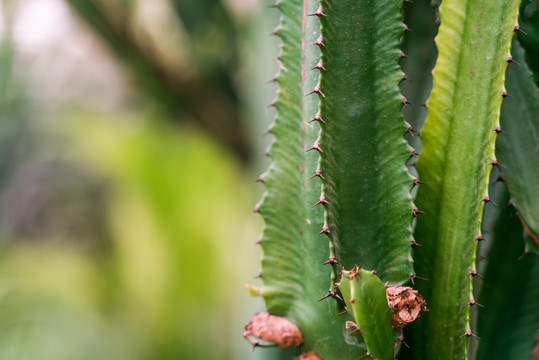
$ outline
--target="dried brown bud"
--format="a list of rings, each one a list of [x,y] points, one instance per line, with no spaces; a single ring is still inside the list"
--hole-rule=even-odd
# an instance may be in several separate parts
[[[276,345],[283,349],[291,346],[299,346],[303,344],[304,340],[302,335],[298,327],[285,318],[273,315],[268,312],[256,313],[245,326],[245,330],[243,336],[255,346],[269,346]]]
[[[392,326],[398,330],[402,330],[404,326],[418,318],[421,310],[427,311],[426,303],[421,295],[415,290],[410,287],[394,286],[389,286],[386,291],[386,296],[388,304],[392,310],[390,319]]]
[[[313,351],[308,351],[304,353],[303,353],[298,357],[295,359],[300,360],[324,360],[318,354]]]

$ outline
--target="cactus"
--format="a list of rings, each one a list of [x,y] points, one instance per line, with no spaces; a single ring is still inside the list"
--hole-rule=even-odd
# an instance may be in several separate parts
[[[509,96],[504,86],[506,67],[518,62],[523,69],[527,66],[518,48],[513,58],[510,51],[512,37],[518,30],[518,0],[471,1],[445,0],[439,8],[441,22],[435,45],[439,53],[433,72],[434,87],[426,106],[428,115],[420,135],[421,114],[400,91],[399,82],[410,80],[400,69],[403,45],[413,49],[407,65],[418,84],[402,88],[416,98],[428,92],[427,64],[435,47],[424,43],[401,45],[401,37],[410,30],[403,22],[401,0],[279,0],[274,5],[281,13],[280,24],[273,33],[283,41],[277,60],[280,69],[274,79],[279,86],[273,103],[277,116],[268,131],[275,139],[266,153],[273,161],[268,171],[259,177],[267,192],[255,209],[266,223],[259,243],[263,251],[260,274],[262,287],[247,286],[250,294],[263,296],[269,315],[287,319],[302,332],[301,358],[344,359],[462,359],[475,357],[477,332],[470,318],[470,308],[480,305],[472,296],[472,281],[478,273],[475,266],[477,245],[487,238],[481,231],[482,210],[496,205],[487,191],[491,169],[507,168],[509,192],[514,199],[528,198],[534,191],[536,166],[519,177],[519,154],[534,144],[533,132],[515,124],[514,136],[504,139],[517,147],[501,152],[499,160],[494,153],[496,137],[503,134],[499,124],[502,100]],[[435,28],[437,2],[416,1],[405,11],[427,11],[431,16],[417,27]],[[515,206],[532,236],[537,215],[530,201],[516,201]],[[253,345],[282,345],[280,341],[254,336],[251,330],[245,332]],[[526,120],[536,129],[538,117],[532,111]],[[527,161],[539,160],[533,149],[527,153]],[[527,94],[536,91],[532,82],[521,90]],[[529,141],[519,140],[519,136],[532,137]],[[423,19],[417,13],[410,21]],[[520,75],[532,81],[529,72]],[[535,110],[536,104],[522,104]]]

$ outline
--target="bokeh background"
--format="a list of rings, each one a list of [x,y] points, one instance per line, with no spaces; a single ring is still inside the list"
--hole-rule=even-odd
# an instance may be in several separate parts
[[[276,71],[277,40],[269,36],[278,15],[260,0],[1,0],[0,13],[0,360],[131,359],[267,359],[277,356],[277,351],[253,351],[241,335],[244,325],[253,313],[264,308],[261,299],[248,298],[243,285],[254,281],[261,253],[255,244],[263,222],[251,212],[263,189],[252,181],[269,165],[261,154],[272,139],[262,136],[274,113],[267,108],[276,88],[264,85]]]

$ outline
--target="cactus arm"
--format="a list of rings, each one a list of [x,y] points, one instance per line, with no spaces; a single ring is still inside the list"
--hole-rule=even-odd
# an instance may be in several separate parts
[[[501,131],[497,140],[496,154],[499,162],[503,165],[501,173],[511,195],[511,202],[516,208],[522,220],[528,227],[531,232],[539,236],[539,90],[534,83],[532,74],[527,68],[524,57],[524,52],[518,41],[514,38],[512,51],[513,58],[520,64],[511,64],[508,69],[506,86],[508,93],[513,96],[507,99],[502,106]]]
[[[481,320],[478,324],[478,335],[481,339],[477,356],[477,360],[530,360],[539,323],[539,310],[536,305],[539,297],[539,256],[535,254],[524,254],[523,227],[515,213],[515,209],[506,206],[508,202],[509,196],[503,184],[499,182],[494,185],[499,195],[495,198],[499,205],[494,209],[489,209],[495,225],[490,233],[491,244],[484,269],[480,268],[480,273],[484,277],[478,301],[483,307],[478,308],[478,316]],[[533,81],[530,77],[527,81]]]
[[[302,226],[301,221],[305,221],[305,214],[302,208],[302,186],[299,165],[303,158],[303,154],[299,146],[301,142],[301,68],[301,0],[287,0],[276,3],[281,13],[281,21],[274,33],[282,39],[282,47],[277,59],[280,66],[276,79],[279,89],[273,103],[277,113],[273,123],[270,127],[270,131],[274,136],[274,140],[267,154],[273,161],[268,171],[259,178],[267,189],[261,202],[255,209],[264,217],[265,225],[260,243],[263,249],[262,268],[261,273],[264,285],[262,291],[267,308],[271,313],[282,316],[289,313],[293,308],[295,302],[302,292],[302,281],[296,270],[302,266],[298,243]]]
[[[419,209],[426,212],[417,219],[415,239],[424,246],[414,254],[415,269],[419,276],[430,279],[417,287],[429,305],[430,312],[418,321],[408,343],[414,352],[413,359],[465,359],[466,345],[469,316],[469,303],[471,299],[471,281],[469,273],[472,269],[475,257],[476,237],[480,235],[480,223],[484,197],[487,193],[488,178],[494,157],[495,128],[498,124],[503,88],[505,68],[517,15],[519,1],[482,1],[446,0],[440,6],[441,24],[436,40],[439,56],[433,72],[434,84],[432,93],[427,105],[427,118],[422,133],[423,148],[417,166],[420,178],[429,184],[419,188],[416,203]]]
[[[329,203],[325,205],[327,223],[337,258],[342,266],[350,268],[356,264],[363,267],[377,270],[381,280],[393,283],[402,283],[408,280],[412,272],[411,251],[411,224],[413,207],[410,194],[412,180],[406,168],[411,150],[404,140],[404,135],[408,130],[401,113],[402,101],[398,85],[403,76],[398,64],[401,56],[399,41],[404,29],[400,14],[401,2],[397,0],[380,2],[376,1],[322,0],[322,9],[326,16],[321,17],[322,63],[327,70],[321,72],[320,87],[323,94],[321,98],[321,114],[325,122],[321,124],[320,145],[323,151],[320,155],[320,168],[324,177],[323,184],[323,195]]]
[[[281,21],[274,33],[282,39],[281,52],[278,57],[280,68],[275,79],[279,87],[274,105],[277,114],[269,131],[275,138],[267,154],[272,160],[269,170],[259,178],[267,189],[261,203],[254,209],[264,217],[265,225],[260,243],[263,250],[260,274],[263,282],[260,292],[266,303],[267,310],[276,315],[286,317],[297,324],[305,339],[302,350],[313,350],[325,359],[348,359],[364,352],[364,344],[357,341],[353,344],[346,344],[344,321],[351,319],[348,314],[338,315],[337,303],[332,299],[318,300],[325,295],[332,284],[331,265],[321,265],[329,257],[328,240],[319,233],[324,221],[324,209],[320,206],[311,207],[320,198],[320,181],[311,178],[318,165],[318,157],[315,151],[306,152],[309,146],[318,137],[319,125],[306,123],[317,113],[318,103],[317,97],[306,97],[304,88],[318,82],[319,71],[311,71],[313,58],[319,61],[316,47],[309,47],[303,40],[303,33],[309,39],[320,26],[317,18],[306,16],[316,11],[318,4],[296,0],[281,0],[275,4],[281,12]]]
[[[312,16],[319,8],[319,1],[303,1],[303,34],[304,38],[302,63],[303,113],[301,124],[302,143],[301,148],[304,159],[300,165],[302,169],[302,188],[304,196],[302,205],[306,214],[301,224],[303,236],[300,244],[303,267],[297,270],[301,275],[303,283],[303,293],[301,301],[297,302],[295,311],[302,331],[305,337],[305,345],[303,350],[313,350],[324,359],[351,359],[364,352],[365,346],[362,342],[347,342],[345,322],[351,318],[348,314],[336,315],[343,310],[334,299],[330,298],[319,301],[333,284],[334,275],[332,270],[338,265],[324,264],[331,255],[326,235],[320,233],[324,223],[324,208],[320,206],[312,206],[320,199],[321,183],[322,178],[313,175],[318,169],[319,152],[315,151],[307,151],[318,138],[320,127],[316,121],[310,122],[319,112],[319,100],[317,96],[307,95],[318,84],[320,73],[325,70],[316,69],[320,56],[320,49],[312,45],[320,35],[320,21],[316,16]]]
[[[371,272],[362,269],[358,270],[356,268],[342,273],[342,278],[339,284],[339,288],[347,304],[349,312],[353,315],[356,324],[366,343],[368,352],[375,358],[379,360],[393,360],[393,329],[390,323],[390,318],[391,310],[387,303],[385,286],[377,276]],[[349,331],[356,330],[352,326]]]

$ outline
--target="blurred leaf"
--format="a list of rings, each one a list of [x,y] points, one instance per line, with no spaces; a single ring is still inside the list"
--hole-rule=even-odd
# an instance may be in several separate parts
[[[518,38],[526,52],[526,59],[531,70],[534,74],[536,84],[539,85],[539,0],[523,0],[520,9],[519,25],[523,31],[518,33]]]
[[[522,219],[535,234],[539,234],[539,102],[539,90],[533,82],[532,75],[524,62],[524,53],[518,41],[514,38],[511,52],[520,65],[510,64],[507,70],[506,81],[507,92],[514,97],[505,99],[501,109],[501,127],[502,131],[498,136],[496,144],[496,158],[502,166],[501,173],[509,191],[513,203]]]
[[[119,296],[118,300],[127,316],[152,344],[154,358],[183,358],[188,353],[190,359],[220,358],[233,360],[232,351],[242,329],[238,298],[243,296],[243,284],[246,280],[245,271],[252,262],[244,261],[254,249],[244,244],[246,232],[255,237],[244,216],[251,204],[251,194],[245,191],[245,180],[240,177],[237,165],[221,153],[212,142],[196,133],[180,135],[168,126],[156,126],[157,122],[148,122],[136,117],[125,117],[121,120],[100,117],[95,114],[80,114],[73,118],[70,132],[76,133],[81,145],[78,150],[105,174],[111,177],[115,193],[110,210],[110,218],[117,255]]]
[[[66,0],[76,12],[104,42],[125,67],[132,79],[138,86],[139,90],[168,114],[165,119],[184,124],[194,124],[221,142],[243,161],[247,160],[250,155],[246,131],[243,127],[234,89],[228,77],[236,61],[230,61],[216,78],[206,78],[200,74],[208,73],[208,69],[203,67],[201,73],[195,74],[183,64],[177,63],[172,64],[155,51],[152,38],[140,28],[131,13],[125,9],[118,1],[90,0]],[[212,54],[211,59],[223,59],[224,49],[219,48]],[[192,39],[207,48],[209,44],[205,41],[199,42],[200,39]],[[226,49],[234,49],[234,44],[225,43]],[[199,59],[192,58],[190,66],[195,66]],[[226,86],[221,86],[222,78],[226,78]],[[223,40],[216,45],[223,46]],[[222,34],[221,29],[214,34]]]
[[[0,269],[0,330],[3,334],[0,340],[0,351],[3,359],[31,360],[76,359],[140,359],[142,341],[133,341],[133,335],[127,324],[118,322],[116,317],[101,312],[104,275],[100,275],[97,265],[78,252],[65,247],[61,250],[57,247],[34,246],[29,247],[20,246],[9,248],[3,247]]]
[[[507,207],[508,195],[506,189],[500,189],[497,196],[498,206],[490,212],[496,219],[495,226],[488,239],[492,242],[487,258],[486,269],[482,271],[484,278],[478,301],[483,306],[478,311],[478,335],[481,339],[477,359],[482,360],[495,360],[499,359],[526,360],[530,359],[539,323],[539,310],[536,305],[539,297],[539,255],[525,252],[523,237],[524,232],[520,221],[513,208]],[[500,188],[505,188],[503,184],[498,182],[496,186]]]

